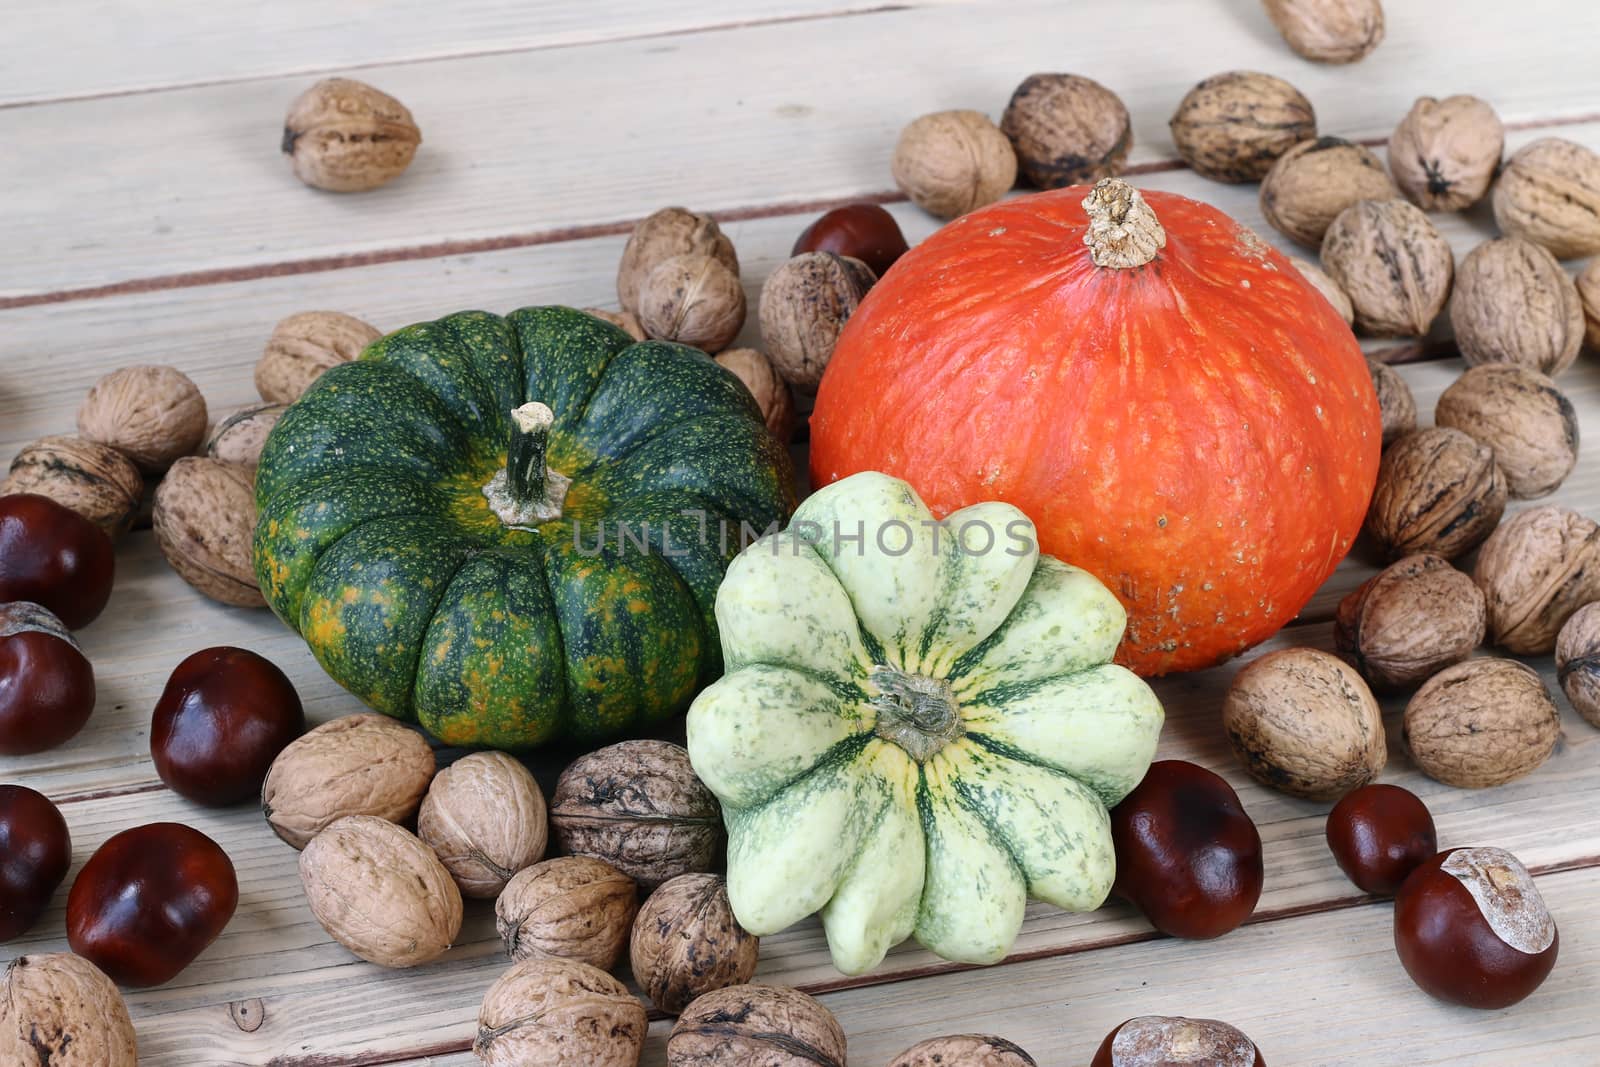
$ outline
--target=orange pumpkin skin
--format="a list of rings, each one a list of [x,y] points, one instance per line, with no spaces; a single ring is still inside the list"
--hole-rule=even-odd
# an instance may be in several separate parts
[[[1211,666],[1261,642],[1294,617],[1345,556],[1362,524],[1379,465],[1381,423],[1373,386],[1353,333],[1288,260],[1218,209],[1170,193],[1143,194],[1165,230],[1167,244],[1144,267],[1096,267],[1086,243],[1085,186],[1003,201],[962,217],[910,251],[879,281],[844,329],[819,389],[811,422],[811,478],[817,487],[868,468],[907,479],[939,515],[986,499],[1010,501],[1036,521],[1042,550],[1090,570],[1117,593],[1130,614],[1119,660],[1146,676]]]

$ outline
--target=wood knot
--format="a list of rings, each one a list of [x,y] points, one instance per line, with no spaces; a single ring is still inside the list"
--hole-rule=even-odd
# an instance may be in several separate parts
[[[264,1003],[258,998],[232,1002],[229,1006],[229,1016],[239,1030],[246,1033],[254,1033],[262,1026],[265,1016]]]

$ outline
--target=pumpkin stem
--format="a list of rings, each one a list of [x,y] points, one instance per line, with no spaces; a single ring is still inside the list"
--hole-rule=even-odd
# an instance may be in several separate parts
[[[550,407],[538,402],[530,402],[512,410],[511,417],[513,430],[507,447],[507,465],[483,489],[492,509],[506,526],[528,527],[559,517],[570,480],[547,466],[548,435],[555,419]]]
[[[1089,220],[1089,228],[1084,238],[1094,264],[1104,268],[1125,269],[1141,267],[1151,262],[1166,244],[1166,232],[1138,189],[1118,178],[1105,178],[1098,182],[1082,203]]]
[[[950,685],[945,680],[907,672],[885,665],[876,665],[869,674],[869,680],[879,693],[871,701],[877,712],[875,735],[897,745],[918,762],[924,762],[953,741],[964,735],[965,726]]]

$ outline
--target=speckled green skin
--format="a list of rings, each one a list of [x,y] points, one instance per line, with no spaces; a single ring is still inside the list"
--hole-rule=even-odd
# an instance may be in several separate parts
[[[500,316],[470,311],[402,329],[372,344],[358,361],[331,368],[278,422],[262,453],[256,484],[260,517],[253,548],[258,581],[272,610],[304,637],[327,673],[375,709],[419,724],[447,744],[521,750],[555,738],[606,740],[684,710],[696,691],[722,671],[714,598],[744,523],[761,530],[793,511],[792,471],[786,452],[765,430],[759,410],[740,381],[697,350],[660,342],[636,343],[619,328],[571,308],[541,306]],[[505,464],[512,410],[534,400],[553,409],[547,463],[572,480],[560,517],[531,529],[508,527],[491,511],[482,489]]]

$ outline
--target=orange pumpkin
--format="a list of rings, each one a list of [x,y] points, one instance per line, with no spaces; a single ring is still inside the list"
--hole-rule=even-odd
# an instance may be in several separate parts
[[[811,475],[818,486],[869,468],[905,478],[940,515],[986,499],[1010,501],[1036,521],[1043,550],[1092,571],[1117,593],[1130,613],[1120,660],[1146,676],[1210,666],[1261,642],[1294,617],[1344,557],[1361,525],[1380,463],[1381,420],[1369,373],[1351,330],[1290,262],[1251,231],[1209,205],[1109,179],[1096,186],[1061,189],[995,204],[954,221],[907,254],[875,286],[841,335],[818,393],[811,423]]]

